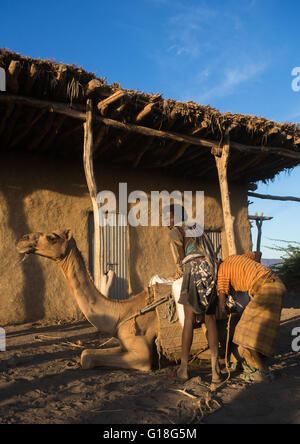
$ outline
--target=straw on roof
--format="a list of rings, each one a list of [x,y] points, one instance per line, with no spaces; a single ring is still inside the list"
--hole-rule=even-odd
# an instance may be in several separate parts
[[[251,151],[232,150],[229,168],[229,180],[249,183],[253,181],[271,179],[280,171],[294,167],[300,163],[300,130],[298,125],[290,123],[277,123],[261,117],[219,112],[211,107],[190,102],[184,103],[173,100],[163,99],[161,95],[123,89],[117,84],[108,85],[105,78],[97,79],[95,74],[86,72],[82,68],[52,61],[33,59],[2,49],[0,53],[0,66],[5,69],[7,77],[7,92],[5,93],[64,104],[75,110],[84,111],[87,98],[92,98],[96,116],[115,120],[115,121],[207,140],[219,145],[228,134],[232,143],[258,148]],[[161,171],[209,180],[216,180],[215,160],[208,147],[148,136],[104,125],[100,121],[94,122],[95,159],[102,162],[120,163],[131,168],[159,169]],[[0,101],[0,141],[2,149],[19,150],[30,150],[54,155],[77,156],[81,159],[83,143],[82,123],[68,116],[52,113],[23,104]],[[282,152],[294,154],[296,158],[283,156]],[[275,147],[276,151],[268,152],[267,147]]]

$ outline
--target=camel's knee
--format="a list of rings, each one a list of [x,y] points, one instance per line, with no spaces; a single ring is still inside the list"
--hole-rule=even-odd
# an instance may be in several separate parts
[[[89,350],[84,350],[81,355],[81,367],[86,370],[90,369],[94,367],[93,362],[93,357]]]

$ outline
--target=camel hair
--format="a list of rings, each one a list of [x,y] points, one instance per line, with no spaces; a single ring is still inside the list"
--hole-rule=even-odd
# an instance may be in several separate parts
[[[34,254],[54,260],[61,270],[81,310],[89,322],[100,331],[118,339],[121,346],[105,349],[85,349],[81,355],[81,364],[83,369],[90,369],[96,367],[102,367],[116,369],[133,369],[143,371],[151,370],[155,340],[158,335],[158,324],[155,309],[136,318],[136,328],[134,329],[131,321],[126,322],[118,327],[121,321],[133,315],[145,306],[146,290],[125,300],[115,300],[105,297],[95,286],[70,230],[56,230],[49,233],[33,233],[23,236],[17,244],[18,253]],[[218,346],[211,347],[212,381],[219,381]],[[208,332],[208,340],[210,344],[210,332],[212,328],[212,324],[216,322],[214,316],[206,316],[206,324]]]

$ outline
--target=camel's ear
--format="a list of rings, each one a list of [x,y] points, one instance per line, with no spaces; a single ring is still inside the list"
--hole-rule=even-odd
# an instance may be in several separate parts
[[[72,232],[70,229],[68,229],[64,231],[65,238],[68,240],[69,240],[73,237]]]

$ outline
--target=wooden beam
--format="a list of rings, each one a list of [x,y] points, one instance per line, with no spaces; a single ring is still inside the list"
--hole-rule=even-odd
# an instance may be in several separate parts
[[[19,84],[18,80],[19,76],[22,66],[20,61],[15,60],[11,60],[11,61],[8,68],[6,82],[7,80],[7,86],[13,93],[17,94],[19,89]]]
[[[40,149],[43,152],[47,150],[51,144],[53,144],[60,131],[60,130],[64,123],[67,116],[61,115],[60,114],[54,122],[51,132],[44,142]]]
[[[101,281],[101,277],[103,274],[103,259],[103,246],[99,218],[99,211],[97,201],[97,190],[93,165],[93,132],[92,123],[93,119],[92,106],[92,100],[88,98],[87,102],[86,121],[84,124],[84,148],[83,159],[85,174],[93,209],[94,223],[94,279],[96,287],[100,290]]]
[[[97,106],[98,110],[103,117],[105,115],[107,111],[109,106],[122,98],[128,94],[124,91],[121,90],[116,92],[107,98],[99,102],[98,102]]]
[[[227,170],[230,153],[229,137],[227,143],[223,144],[221,157],[219,152],[215,150],[212,150],[212,154],[214,154],[218,172],[219,182],[221,195],[223,215],[229,255],[233,255],[237,254],[237,250],[236,245],[234,229],[234,217],[232,216],[231,209],[230,196],[227,177]]]
[[[13,102],[9,102],[2,120],[0,124],[0,136],[6,127],[6,123],[9,119],[15,109],[15,106]],[[0,93],[0,99],[1,97],[2,93],[1,95]]]
[[[274,218],[272,217],[261,216],[255,215],[257,216],[248,216],[249,221],[250,220],[255,220],[253,221],[260,220],[262,217],[263,221],[271,220]]]
[[[94,119],[108,126],[124,131],[131,131],[142,135],[160,138],[163,139],[170,139],[178,142],[187,143],[211,149],[219,145],[219,142],[211,140],[198,138],[173,132],[157,130],[155,129],[133,124],[127,124],[114,120],[98,116],[94,116]],[[21,104],[31,106],[66,115],[69,117],[84,121],[86,120],[86,116],[85,112],[77,110],[63,103],[51,102],[27,97],[3,93],[0,96],[0,102],[4,102],[11,101],[17,104]],[[300,152],[277,147],[257,146],[251,146],[245,145],[235,142],[231,142],[231,148],[244,152],[250,153],[259,152],[292,158],[300,161]]]
[[[150,114],[151,114],[152,108],[158,103],[154,102],[152,103],[150,103],[143,108],[142,111],[140,111],[136,118],[136,121],[139,122],[143,120]]]
[[[30,124],[29,122],[23,132],[19,132],[13,141],[11,142],[10,147],[12,148],[22,141],[21,140],[25,138],[36,124],[44,115],[46,111],[47,110],[43,110],[40,112],[38,111],[36,115],[31,121]]]
[[[272,217],[267,217],[263,216],[263,212],[259,217],[257,213],[255,213],[255,216],[249,216],[248,219],[251,220],[255,220],[258,231],[257,242],[256,251],[259,252],[260,252],[261,245],[262,231],[262,226],[264,221],[271,220],[274,218]]]
[[[104,138],[107,133],[108,130],[106,126],[104,125],[103,124],[99,130],[99,131],[95,140],[94,147],[94,154],[98,149],[98,148],[102,142]]]
[[[160,165],[163,166],[163,167],[172,165],[172,164],[176,163],[176,161],[182,157],[186,151],[190,146],[190,143],[185,143],[179,147],[178,151],[166,161],[165,161]]]
[[[46,137],[52,128],[52,126],[55,120],[55,114],[50,113],[47,117],[47,119],[41,127],[36,136],[29,144],[29,148],[30,152],[32,150],[39,149],[40,145],[42,142]]]
[[[149,149],[153,142],[153,138],[150,138],[144,145],[142,149],[139,151],[137,156],[133,164],[133,168],[137,168],[141,161],[144,155]]]
[[[275,154],[279,156],[288,157],[296,159],[300,159],[300,152],[298,152],[286,149],[280,147],[258,146],[251,146],[245,145],[235,142],[231,142],[231,148],[238,150],[242,152],[252,153],[255,152],[262,152],[268,154]]]
[[[274,200],[283,201],[291,201],[300,202],[300,198],[289,196],[278,196],[266,195],[250,192],[248,192],[248,196],[254,197],[262,199]]]
[[[36,99],[29,97],[15,95],[2,93],[0,95],[0,102],[12,102],[18,104],[29,106],[47,110],[50,112],[54,112],[68,116],[77,119],[84,121],[86,120],[86,113],[74,109],[64,103],[53,102]]]

